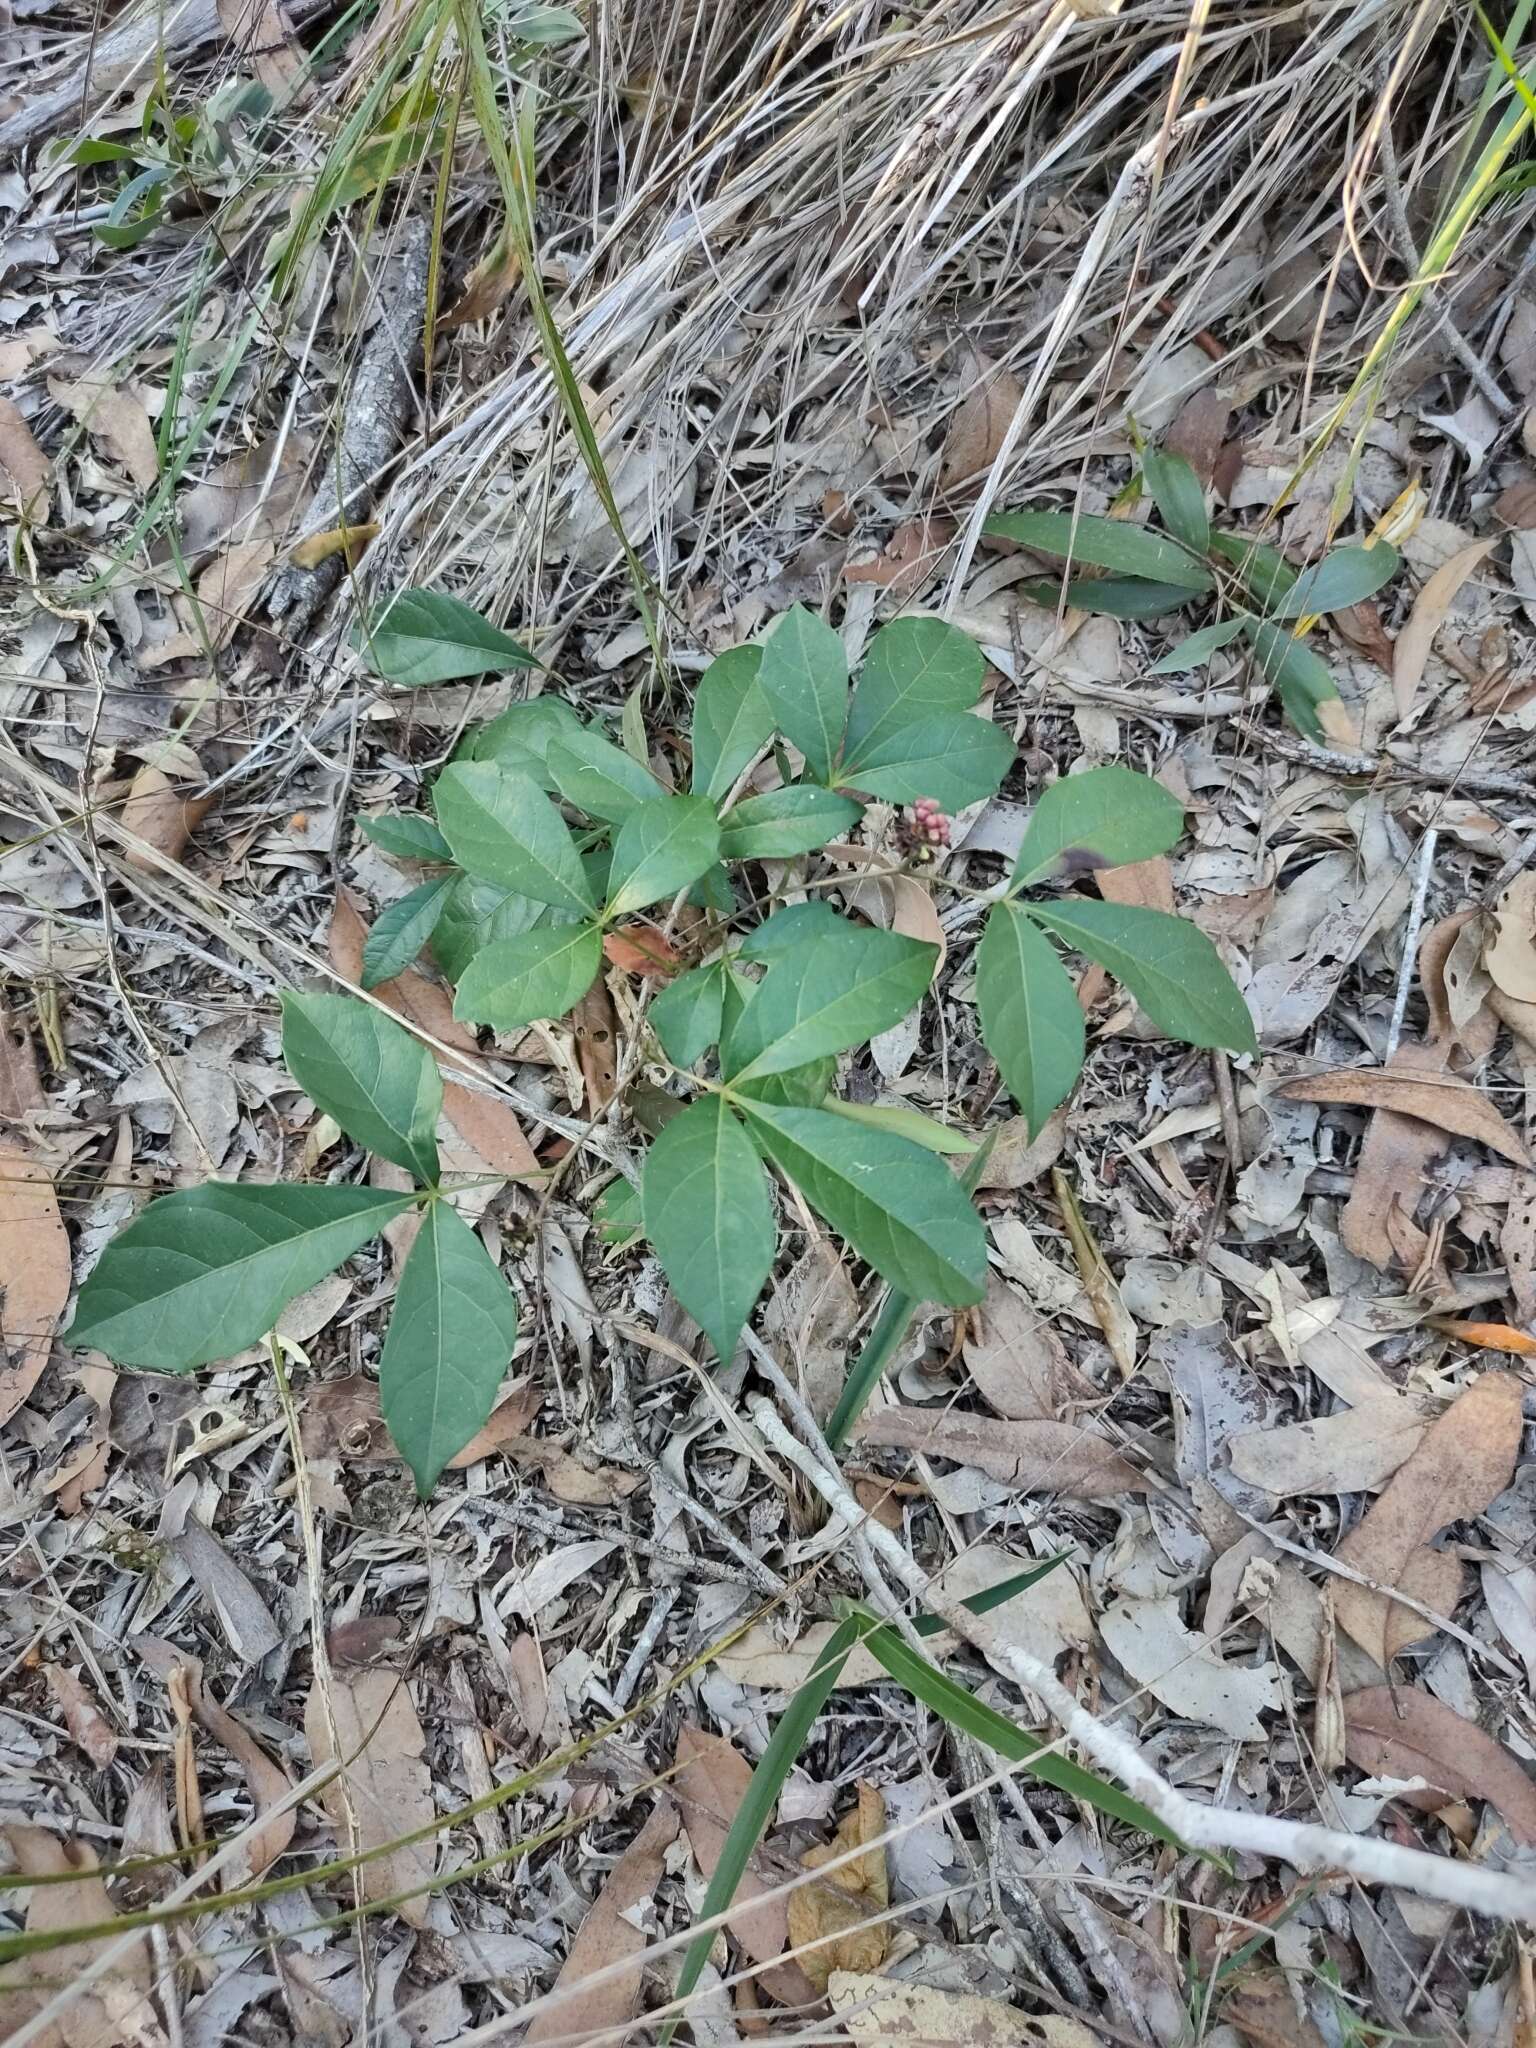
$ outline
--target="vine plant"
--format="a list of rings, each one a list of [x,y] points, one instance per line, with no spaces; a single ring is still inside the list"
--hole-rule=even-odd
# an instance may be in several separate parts
[[[860,1258],[901,1294],[962,1306],[981,1299],[987,1263],[983,1227],[945,1155],[974,1152],[972,1141],[908,1107],[850,1103],[836,1089],[838,1057],[900,1022],[930,989],[938,948],[840,915],[806,888],[805,858],[854,831],[871,799],[900,806],[892,863],[977,900],[986,920],[974,959],[981,1035],[1032,1131],[1067,1097],[1085,1058],[1084,1017],[1059,949],[1081,952],[1122,981],[1160,1032],[1196,1045],[1253,1051],[1251,1019],[1213,945],[1187,920],[1078,893],[1086,874],[1166,852],[1182,831],[1182,807],[1157,782],[1115,764],[1064,777],[1039,797],[1010,876],[985,892],[947,881],[937,861],[950,813],[997,793],[1014,757],[1010,738],[977,711],[984,664],[968,637],[934,618],[903,618],[876,632],[853,690],[841,639],[800,606],[779,618],[760,644],[727,651],[702,676],[693,705],[685,792],[553,695],[517,704],[470,736],[431,791],[435,820],[401,814],[368,822],[372,839],[435,870],[375,924],[364,966],[368,984],[387,980],[427,946],[456,989],[455,1015],[504,1034],[571,1011],[602,971],[605,942],[619,928],[686,964],[648,1006],[645,1064],[667,1070],[671,1111],[645,1156],[638,1190],[617,1182],[603,1205],[605,1227],[643,1230],[680,1300],[727,1362],[775,1262],[774,1172],[785,1177]],[[414,1206],[421,1212],[380,1359],[382,1410],[423,1494],[487,1416],[516,1340],[515,1302],[504,1278],[444,1193],[434,1135],[442,1087],[428,1050],[379,1010],[354,998],[303,994],[284,999],[283,1051],[294,1080],[361,1145],[410,1170],[420,1186],[404,1195],[355,1186],[209,1185],[159,1199],[109,1247],[83,1288],[72,1337],[128,1365],[184,1372],[257,1342],[287,1303]],[[415,681],[527,658],[458,602],[415,591],[399,598],[371,635]],[[798,900],[758,913],[792,879]]]

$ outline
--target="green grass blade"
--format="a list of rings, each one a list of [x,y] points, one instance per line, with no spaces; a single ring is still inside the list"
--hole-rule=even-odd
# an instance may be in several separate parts
[[[1045,1578],[1068,1559],[1070,1552],[1064,1549],[1037,1566],[1010,1575],[996,1585],[966,1597],[962,1603],[971,1612],[983,1614],[1005,1603]],[[938,1616],[922,1615],[915,1618],[912,1625],[917,1635],[928,1636],[942,1633],[947,1625]]]

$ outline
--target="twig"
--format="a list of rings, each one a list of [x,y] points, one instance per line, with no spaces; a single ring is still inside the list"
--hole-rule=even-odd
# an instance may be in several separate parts
[[[1509,796],[1536,803],[1536,783],[1518,776],[1476,769],[1467,762],[1441,767],[1423,761],[1391,756],[1378,756],[1324,748],[1302,738],[1257,726],[1244,726],[1243,735],[1269,751],[1322,772],[1351,777],[1366,777],[1423,786],[1449,788],[1468,794]]]
[[[1423,920],[1429,882],[1438,835],[1437,828],[1432,825],[1425,830],[1420,846],[1414,890],[1405,934],[1394,1005],[1385,1048],[1385,1059],[1390,1063],[1398,1047],[1410,989],[1414,978],[1419,933]]]
[[[1239,1850],[1283,1860],[1302,1873],[1344,1871],[1367,1883],[1391,1885],[1502,1920],[1536,1926],[1536,1886],[1525,1880],[1392,1843],[1259,1814],[1210,1807],[1181,1794],[1154,1770],[1131,1739],[1087,1712],[1047,1665],[1007,1641],[988,1621],[946,1597],[888,1529],[866,1516],[845,1486],[790,1434],[766,1398],[749,1402],[754,1421],[768,1442],[819,1490],[830,1508],[853,1528],[865,1522],[873,1548],[907,1590],[961,1638],[993,1662],[1005,1666],[1016,1683],[1034,1693],[1071,1739],[1191,1848],[1220,1851]]]

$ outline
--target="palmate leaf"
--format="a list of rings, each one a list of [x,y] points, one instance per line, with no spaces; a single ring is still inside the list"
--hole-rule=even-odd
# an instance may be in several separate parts
[[[943,810],[951,813],[996,794],[1015,755],[1012,739],[988,719],[963,711],[935,713],[892,731],[850,756],[839,770],[838,782],[895,803],[909,804],[927,796],[935,799]]]
[[[282,1038],[284,1062],[297,1084],[360,1145],[408,1169],[424,1182],[435,1182],[439,1170],[435,1131],[444,1096],[437,1066],[428,1049],[399,1023],[375,1007],[346,997],[289,993],[282,997]]]
[[[1189,920],[1137,906],[1072,899],[1027,905],[1027,914],[1108,970],[1129,989],[1154,1025],[1167,1035],[1193,1045],[1251,1053],[1257,1050],[1251,1015],[1211,941]]]
[[[783,859],[815,850],[852,828],[862,813],[858,803],[815,784],[794,785],[740,801],[721,820],[720,851],[723,859]]]
[[[625,916],[678,893],[709,870],[720,857],[720,829],[712,801],[700,795],[667,796],[638,807],[626,818],[615,836],[608,879],[608,918]]]
[[[380,1360],[380,1403],[392,1437],[414,1473],[419,1495],[425,1499],[445,1464],[472,1438],[490,1413],[516,1337],[517,1308],[509,1286],[478,1238],[446,1199],[430,1202],[402,1272]]]
[[[1034,1137],[1039,1133],[1049,1115],[1068,1095],[1082,1068],[1086,1044],[1083,1014],[1071,981],[1053,946],[1017,904],[1003,901],[992,909],[976,955],[976,994],[983,1038]]]
[[[180,1373],[233,1355],[262,1340],[289,1301],[316,1284],[413,1204],[412,1195],[349,1187],[230,1185],[214,1182],[156,1200],[106,1249],[81,1290],[68,1340],[77,1348],[97,1348],[120,1364]]]
[[[814,1209],[895,1287],[922,1298],[959,1306],[981,1300],[986,1274],[986,1243],[980,1220],[949,1169],[936,1156],[887,1131],[860,1127],[821,1109],[778,1107],[744,1095],[736,1100],[748,1117],[754,1143],[802,1190]]]
[[[1213,588],[1211,571],[1173,539],[1120,520],[1065,511],[1025,510],[993,516],[986,524],[985,533],[1014,540],[1036,552],[1068,559],[1076,565],[1097,567],[1118,575],[1176,587],[1169,602],[1178,603],[1177,590],[1189,593]]]
[[[445,593],[414,589],[401,592],[376,614],[360,643],[376,673],[400,687],[421,687],[516,667],[538,667],[535,656],[462,601]]]
[[[474,956],[460,980],[454,1004],[454,1017],[510,1033],[535,1021],[564,1017],[592,986],[602,965],[602,935],[595,925],[577,924],[538,928],[492,944]]]
[[[1112,763],[1061,778],[1043,792],[1036,803],[1017,856],[1011,888],[1024,889],[1055,873],[1073,874],[1150,859],[1175,844],[1183,828],[1184,810],[1177,800],[1153,779]]]
[[[842,737],[847,713],[848,665],[840,636],[802,605],[797,605],[777,619],[761,645],[759,684],[774,712],[776,726],[803,754],[812,776],[823,782],[829,777]]]
[[[452,764],[439,776],[434,792],[438,822],[460,865],[472,875],[581,916],[594,917],[597,909],[574,840],[556,808],[528,775],[500,761]]]
[[[642,1182],[643,1227],[681,1304],[704,1329],[722,1362],[729,1365],[741,1330],[772,1267],[775,1234],[768,1178],[743,1126],[718,1093],[702,1097],[667,1124],[647,1155]]]
[[[695,696],[691,733],[693,754],[692,788],[718,802],[726,797],[743,771],[770,739],[774,729],[774,711],[758,680],[763,651],[757,646],[745,646],[725,651],[712,662],[700,679]]]
[[[394,977],[413,962],[430,939],[459,878],[451,873],[430,880],[384,908],[375,921],[363,949],[361,983],[368,990]]]
[[[850,759],[870,759],[903,729],[940,713],[966,711],[979,700],[984,677],[984,662],[979,649],[968,635],[940,620],[908,618],[891,622],[874,634],[849,707],[845,752]]]
[[[939,954],[934,945],[836,920],[832,927],[819,927],[808,941],[774,961],[723,1048],[722,1067],[727,1076],[743,1082],[786,1071],[861,1043],[899,1021],[927,989]]]
[[[591,727],[578,727],[553,736],[544,755],[547,771],[559,793],[578,809],[604,822],[618,823],[639,805],[663,797],[666,792],[649,770]]]

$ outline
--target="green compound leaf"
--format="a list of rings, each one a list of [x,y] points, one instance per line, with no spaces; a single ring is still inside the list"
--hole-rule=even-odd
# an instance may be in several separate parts
[[[702,674],[695,696],[691,734],[693,754],[692,790],[720,802],[729,793],[737,779],[774,734],[774,712],[759,682],[762,649],[745,645],[720,654]]]
[[[924,797],[934,798],[945,812],[954,812],[996,794],[1016,752],[1011,738],[988,719],[964,711],[937,713],[890,732],[841,766],[838,782],[896,803],[910,804]]]
[[[778,618],[762,643],[759,683],[773,710],[777,727],[803,754],[812,777],[827,781],[841,741],[847,712],[848,665],[842,641],[833,630],[800,604]]]
[[[431,938],[432,956],[447,978],[456,984],[477,954],[497,940],[514,937],[538,925],[568,922],[570,913],[558,912],[516,890],[508,890],[460,871]]]
[[[776,1106],[742,1096],[737,1105],[748,1114],[754,1141],[801,1190],[823,1219],[893,1286],[909,1294],[954,1305],[974,1304],[983,1297],[986,1272],[986,1243],[981,1221],[949,1169],[935,1155],[887,1131],[860,1127],[821,1109]]]
[[[1173,536],[1199,558],[1210,550],[1210,527],[1204,487],[1186,458],[1168,451],[1148,449],[1142,459],[1142,475],[1163,522]]]
[[[362,962],[362,987],[370,990],[395,976],[412,963],[431,938],[458,880],[457,874],[451,873],[429,880],[385,908],[375,920],[364,947]]]
[[[386,814],[375,818],[363,817],[359,821],[363,832],[369,840],[391,855],[420,861],[445,863],[451,860],[451,849],[431,821],[416,814]]]
[[[156,1200],[106,1249],[81,1290],[68,1341],[77,1348],[96,1348],[119,1363],[167,1372],[185,1372],[244,1350],[268,1334],[286,1304],[322,1279],[413,1204],[412,1195],[349,1187],[241,1186],[214,1182]]]
[[[1126,522],[1095,515],[1076,515],[1067,511],[1026,510],[998,515],[988,521],[985,530],[989,535],[1009,538],[1037,552],[1072,560],[1073,564],[1100,568],[1119,575],[1176,587],[1168,602],[1179,603],[1178,590],[1187,593],[1212,589],[1214,580],[1203,564],[1172,539]]]
[[[667,796],[638,807],[624,821],[615,837],[608,886],[607,916],[611,919],[627,915],[675,894],[700,878],[720,858],[720,829],[713,803],[702,795]]]
[[[889,933],[858,927],[839,918],[832,929],[821,928],[810,940],[774,961],[723,1049],[722,1067],[727,1076],[743,1082],[786,1071],[863,1042],[901,1020],[927,989],[939,956],[936,946]]]
[[[1026,888],[1053,874],[1074,874],[1141,861],[1167,851],[1179,839],[1184,823],[1184,808],[1157,781],[1114,763],[1060,778],[1039,796],[1024,836],[1011,882],[1012,889]]]
[[[512,705],[484,726],[471,733],[456,757],[460,760],[497,761],[521,770],[548,792],[556,787],[546,765],[548,749],[554,740],[585,729],[577,716],[564,700],[546,695]]]
[[[740,801],[721,819],[720,853],[726,859],[787,858],[815,850],[851,828],[861,816],[861,806],[847,798],[813,784],[792,786]]]
[[[768,1175],[739,1120],[717,1094],[701,1098],[668,1123],[646,1157],[641,1187],[644,1229],[678,1299],[708,1335],[722,1363],[730,1364],[741,1330],[771,1269],[776,1242]]]
[[[1257,1050],[1251,1015],[1211,941],[1189,920],[1141,907],[1074,899],[1026,906],[1027,913],[1111,973],[1130,990],[1157,1030],[1192,1045],[1252,1053]]]
[[[1387,583],[1401,566],[1396,551],[1379,541],[1369,546],[1339,547],[1314,566],[1301,572],[1287,591],[1267,607],[1269,617],[1290,620],[1329,613],[1366,600]]]
[[[1321,745],[1327,736],[1318,714],[1318,705],[1340,697],[1327,663],[1302,641],[1295,638],[1289,628],[1245,616],[1241,621],[1260,671],[1276,691],[1289,718],[1306,737]]]
[[[391,1436],[414,1474],[419,1495],[425,1499],[446,1463],[476,1434],[490,1413],[517,1335],[517,1302],[481,1241],[446,1199],[430,1202],[403,1269],[380,1361],[380,1402]]]
[[[641,804],[659,799],[667,793],[649,770],[594,729],[578,727],[552,737],[546,752],[545,766],[557,790],[567,801],[591,817],[610,823],[620,822]]]
[[[845,752],[849,758],[872,759],[899,732],[917,722],[945,712],[966,712],[980,698],[985,666],[979,649],[968,635],[938,619],[895,620],[874,635],[855,688],[849,712]]]
[[[445,593],[414,589],[401,592],[374,617],[367,635],[359,635],[359,643],[377,675],[398,686],[416,688],[518,667],[529,668],[540,666],[532,654],[462,601]]]
[[[727,969],[724,959],[691,970],[676,978],[653,999],[647,1015],[668,1058],[679,1068],[690,1068],[708,1048],[718,1042],[721,1033]]]
[[[438,821],[458,863],[470,874],[589,919],[596,915],[596,906],[572,836],[553,804],[530,777],[505,763],[452,764],[439,777],[434,792]]]
[[[581,924],[538,928],[492,944],[476,955],[460,979],[453,1012],[458,1020],[487,1025],[501,1032],[512,1032],[538,1020],[561,1018],[587,993],[602,968],[602,938],[597,926]]]
[[[376,1008],[351,998],[314,994],[285,994],[282,999],[282,1053],[290,1074],[323,1113],[330,1115],[358,1144],[410,1170],[421,1180],[435,1183],[439,1170],[435,1131],[442,1104],[442,1082],[429,1050],[399,1023]]]
[[[1033,1136],[1038,1135],[1050,1113],[1067,1097],[1081,1070],[1085,1053],[1085,1026],[1074,987],[1053,946],[1015,903],[1003,902],[992,908],[976,957],[976,992],[983,1039]]]

